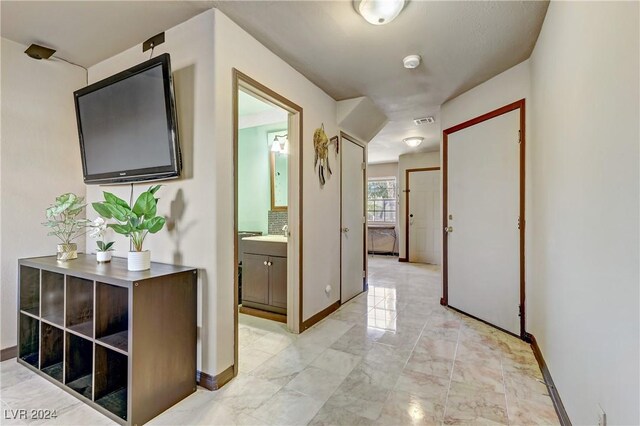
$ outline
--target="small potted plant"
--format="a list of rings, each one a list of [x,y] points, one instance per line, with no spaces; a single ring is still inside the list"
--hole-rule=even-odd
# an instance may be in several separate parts
[[[101,217],[97,217],[91,224],[92,229],[89,233],[89,236],[93,238],[99,238],[96,242],[97,247],[96,252],[96,261],[99,263],[107,263],[111,261],[112,255],[111,251],[114,244],[114,241],[105,243],[104,240],[107,230],[107,226],[106,221]]]
[[[106,225],[116,232],[130,238],[133,248],[128,254],[128,270],[133,271],[141,271],[150,269],[150,254],[148,250],[143,251],[143,244],[148,233],[156,233],[162,229],[165,224],[164,217],[156,215],[157,209],[157,200],[154,195],[161,186],[157,185],[140,194],[132,208],[127,202],[108,192],[103,192],[104,201],[91,204],[95,211],[104,218],[114,220],[118,222]]]
[[[61,242],[57,247],[57,260],[62,261],[72,260],[77,258],[77,244],[72,241],[86,234],[86,229],[90,221],[79,217],[85,207],[84,198],[71,193],[67,193],[56,197],[55,203],[51,205],[46,211],[47,221],[42,224],[50,229],[49,236],[57,236]]]

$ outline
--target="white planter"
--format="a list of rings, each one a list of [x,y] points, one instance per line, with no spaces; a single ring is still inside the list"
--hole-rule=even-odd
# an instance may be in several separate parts
[[[102,263],[106,263],[111,261],[112,257],[112,252],[110,251],[97,251],[96,254],[96,258],[97,262]]]
[[[128,271],[142,271],[150,269],[150,251],[146,250],[147,251],[135,252],[128,252]]]

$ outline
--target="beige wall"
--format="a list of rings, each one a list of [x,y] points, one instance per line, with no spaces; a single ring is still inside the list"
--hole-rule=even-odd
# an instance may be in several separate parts
[[[236,68],[304,108],[303,136],[304,222],[304,286],[303,317],[308,318],[339,299],[339,161],[333,157],[331,163],[334,173],[321,190],[313,165],[312,137],[314,129],[324,123],[328,136],[337,135],[335,101],[250,36],[222,13],[214,9],[166,31],[166,42],[155,49],[155,54],[170,52],[176,88],[181,142],[185,164],[185,176],[178,180],[165,182],[160,192],[159,213],[172,216],[181,204],[184,210],[173,232],[163,231],[148,238],[144,245],[151,250],[153,261],[179,263],[201,268],[199,287],[199,351],[198,368],[210,374],[218,374],[233,364],[233,288],[235,268],[233,261],[233,163],[232,68]],[[142,53],[140,46],[136,46],[90,68],[89,81],[97,81],[149,58],[148,52]],[[94,201],[102,198],[100,186],[89,186],[87,190],[88,199]],[[129,196],[129,186],[112,186],[107,188],[127,200]],[[118,236],[116,247],[116,255],[124,255],[128,248],[127,242]],[[149,185],[136,183],[134,197]],[[333,290],[327,295],[323,290],[328,283]]]
[[[72,92],[85,85],[86,75],[84,70],[55,59],[36,61],[23,53],[27,47],[3,38],[1,42],[1,108],[0,185],[0,247],[1,259],[0,280],[2,305],[1,324],[1,348],[16,346],[17,258],[56,254],[56,237],[47,237],[47,229],[40,224],[45,220],[44,211],[57,195],[68,192],[84,195],[84,189]],[[84,251],[84,240],[80,239],[78,248]]]
[[[598,419],[598,404],[605,410],[609,424],[638,424],[639,374],[638,240],[639,194],[638,128],[639,106],[638,3],[607,3],[553,2],[549,7],[543,28],[531,58],[441,106],[443,129],[525,97],[527,105],[526,198],[526,246],[527,330],[536,337],[568,414],[574,424],[595,424]]]
[[[402,260],[406,255],[405,251],[406,240],[405,236],[406,208],[406,193],[402,191],[406,190],[405,178],[407,169],[434,167],[440,167],[440,152],[428,152],[426,153],[406,154],[400,155],[398,165],[399,183],[398,190],[400,191],[399,220],[399,256]]]
[[[177,225],[171,233],[166,228],[157,234],[151,235],[145,240],[145,248],[151,250],[153,261],[182,264],[201,268],[198,286],[198,368],[210,374],[216,374],[220,362],[225,363],[225,368],[232,364],[233,346],[228,340],[219,341],[217,328],[225,323],[219,317],[216,273],[218,268],[219,248],[216,243],[226,229],[216,223],[217,212],[216,189],[222,185],[216,166],[217,158],[228,153],[220,148],[222,142],[214,138],[214,104],[213,11],[198,16],[165,32],[166,42],[155,48],[154,54],[170,53],[175,87],[180,136],[184,165],[183,177],[178,180],[162,182],[163,187],[159,192],[159,213],[173,219]],[[143,53],[140,44],[89,68],[89,83],[95,82],[149,59],[149,52]],[[87,199],[91,202],[102,200],[102,190],[112,192],[124,199],[129,201],[130,185],[106,186],[87,185]],[[128,239],[117,234],[114,255],[126,257],[129,246]],[[227,353],[225,358],[213,350],[223,345],[231,350],[231,359]],[[149,184],[134,184],[134,200]],[[87,238],[87,247],[89,252],[95,252],[94,240]],[[97,217],[96,213],[90,208],[89,218]],[[226,250],[233,251],[232,240]],[[178,217],[177,212],[182,211],[182,215]]]
[[[598,403],[605,410],[608,424],[639,424],[639,321],[639,119],[640,115],[639,66],[639,2],[551,2],[531,62],[533,106],[530,149],[532,158],[534,239],[530,265],[533,271],[528,284],[529,331],[536,336],[561,397],[573,424],[596,424],[598,419]]]
[[[338,134],[336,119],[336,102],[320,89],[258,42],[223,14],[215,10],[215,38],[216,120],[215,139],[223,141],[232,139],[232,112],[230,108],[232,69],[236,68],[302,107],[303,111],[303,155],[301,164],[303,179],[303,219],[304,223],[303,254],[303,319],[306,320],[338,300],[340,296],[340,231],[340,167],[339,158],[331,147],[329,153],[333,174],[321,188],[314,168],[313,131],[323,124],[329,138]],[[230,177],[232,160],[228,158],[217,167],[227,171]],[[227,260],[229,266],[227,278],[231,279],[233,257],[231,252]],[[230,190],[222,199],[232,200]],[[331,293],[325,293],[326,285],[331,285]],[[229,219],[233,217],[231,209]]]

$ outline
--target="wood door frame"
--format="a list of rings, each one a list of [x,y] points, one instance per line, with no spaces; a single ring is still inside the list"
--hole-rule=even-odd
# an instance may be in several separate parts
[[[414,168],[405,170],[405,185],[406,189],[403,191],[405,194],[405,256],[404,258],[406,262],[409,262],[409,211],[410,204],[409,200],[410,188],[410,173],[415,172],[438,171],[442,169],[439,167],[428,167],[424,168]]]
[[[237,238],[238,228],[238,143],[239,131],[238,126],[239,122],[238,115],[238,93],[241,88],[262,100],[275,105],[289,112],[289,130],[297,128],[298,139],[295,143],[297,152],[298,182],[297,206],[298,214],[297,222],[298,254],[298,321],[292,325],[297,326],[299,332],[303,331],[303,223],[303,108],[235,68],[232,68],[232,77],[233,152],[234,196],[234,304],[233,308],[234,316],[234,354],[233,377],[237,376],[238,372],[238,269],[238,242]],[[289,206],[292,200],[288,200]],[[286,321],[289,326],[290,321]]]
[[[368,289],[368,268],[367,245],[367,228],[368,224],[367,215],[367,165],[368,155],[366,143],[360,142],[355,138],[340,130],[340,147],[344,146],[342,141],[346,140],[355,144],[363,148],[363,160],[365,167],[363,170],[363,213],[365,219],[363,223],[363,270],[365,275],[363,278],[363,292]],[[340,301],[342,304],[342,230],[343,226],[342,217],[343,208],[342,204],[343,184],[343,162],[342,160],[343,148],[340,151],[340,231],[339,229],[340,237]]]
[[[448,242],[445,230],[448,226],[448,135],[491,119],[512,111],[519,110],[520,128],[519,159],[519,233],[520,301],[520,338],[529,342],[529,336],[526,331],[525,310],[525,228],[526,224],[525,215],[525,170],[526,136],[526,102],[524,98],[444,130],[443,135],[443,156],[442,160],[443,172],[442,178],[443,184],[443,225],[442,229],[443,235],[443,258],[442,273],[443,295],[440,302],[442,306],[448,306]],[[488,324],[498,328],[494,324]]]

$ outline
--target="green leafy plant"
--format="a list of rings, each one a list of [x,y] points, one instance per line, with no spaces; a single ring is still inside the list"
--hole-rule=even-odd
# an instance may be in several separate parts
[[[51,205],[47,208],[46,213],[47,221],[42,224],[50,229],[49,236],[57,236],[63,244],[70,244],[76,239],[86,234],[90,221],[79,217],[85,207],[84,198],[71,193],[67,193],[56,197],[55,203]]]
[[[116,242],[110,242],[106,243],[102,241],[98,241],[96,242],[98,249],[98,251],[103,252],[109,251],[114,244]]]
[[[124,235],[130,238],[133,244],[134,250],[138,252],[142,251],[143,243],[148,233],[156,233],[164,227],[165,223],[164,217],[156,215],[158,199],[154,195],[162,185],[157,185],[140,194],[132,208],[127,202],[108,192],[103,192],[105,201],[92,203],[94,210],[101,216],[107,219],[114,219],[117,223],[108,224],[108,227],[112,229],[117,233]]]

